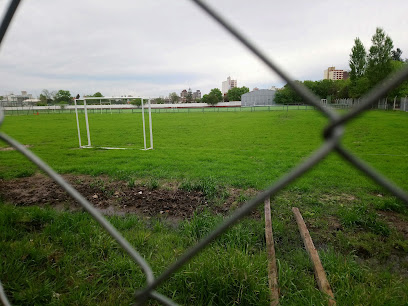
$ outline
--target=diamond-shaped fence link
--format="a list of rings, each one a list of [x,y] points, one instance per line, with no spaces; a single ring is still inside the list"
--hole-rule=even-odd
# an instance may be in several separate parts
[[[247,215],[259,204],[267,198],[272,196],[316,165],[330,153],[336,151],[346,160],[393,194],[408,204],[408,193],[397,186],[342,146],[340,142],[344,133],[344,124],[350,121],[370,107],[390,90],[394,88],[408,78],[408,66],[388,78],[368,93],[357,105],[344,115],[340,115],[329,108],[323,107],[317,97],[305,87],[295,82],[279,67],[273,62],[259,49],[217,12],[200,0],[191,0],[199,7],[246,47],[267,66],[284,80],[310,105],[314,106],[329,118],[330,122],[323,132],[325,142],[305,161],[284,175],[275,183],[244,204],[207,236],[194,245],[172,264],[159,276],[155,278],[152,269],[144,259],[115,228],[104,218],[100,212],[58,174],[44,162],[21,144],[4,133],[0,133],[0,139],[7,143],[20,152],[47,174],[57,183],[89,213],[113,238],[144,272],[147,282],[146,286],[135,293],[136,304],[142,304],[149,299],[154,299],[166,305],[176,305],[171,299],[159,293],[155,289],[165,281],[174,273],[230,227]],[[0,27],[0,45],[3,39],[12,18],[21,0],[12,0]],[[4,305],[10,305],[3,288],[0,281],[0,299]],[[4,120],[4,112],[0,108],[0,127]]]

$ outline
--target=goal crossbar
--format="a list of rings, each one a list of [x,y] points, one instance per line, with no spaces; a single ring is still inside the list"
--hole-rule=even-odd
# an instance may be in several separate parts
[[[130,97],[88,97],[86,98],[78,99],[74,99],[75,110],[77,125],[79,145],[79,148],[94,148],[91,143],[91,138],[89,126],[89,123],[86,100],[100,100],[101,112],[102,114],[102,103],[109,104],[111,107],[111,100],[128,100],[135,99],[134,97],[130,98]],[[140,150],[153,150],[153,138],[152,125],[151,106],[150,99],[145,99],[148,100],[149,125],[150,137],[150,145],[151,146],[147,147],[146,135],[145,112],[145,106],[143,101],[144,99],[141,98],[142,116],[144,148]],[[83,101],[83,105],[87,135],[87,145],[82,145],[80,128],[78,112],[78,105],[77,101]],[[105,149],[127,149],[129,148],[111,147],[103,147],[99,146],[96,148]],[[102,102],[102,100],[107,100],[110,102]],[[111,115],[112,113],[112,108],[110,107]]]

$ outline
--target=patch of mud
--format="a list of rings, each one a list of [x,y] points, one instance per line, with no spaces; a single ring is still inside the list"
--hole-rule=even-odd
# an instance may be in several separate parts
[[[343,193],[339,194],[341,195],[333,194],[325,194],[320,197],[320,200],[325,203],[336,202],[352,202],[356,200],[355,196],[349,194]]]
[[[401,216],[401,215],[395,212],[389,211],[379,211],[378,214],[386,221],[389,226],[394,228],[404,236],[404,238],[408,240],[408,220],[404,220]]]
[[[1,146],[0,151],[10,151],[17,150],[13,147],[9,147],[10,146],[6,147],[2,147]],[[29,145],[24,145],[25,148],[30,148],[33,146]]]
[[[160,188],[151,189],[141,184],[132,187],[123,181],[116,181],[104,176],[95,177],[83,175],[63,175],[63,177],[89,201],[104,214],[111,215],[122,215],[130,213],[146,216],[154,216],[161,215],[175,219],[183,219],[191,217],[194,212],[209,209],[214,212],[226,215],[242,204],[238,199],[242,192],[236,189],[231,189],[228,196],[218,205],[210,204],[202,193],[198,191],[187,191],[179,189],[176,184],[167,184]],[[63,189],[47,176],[39,174],[30,177],[7,180],[0,180],[0,195],[4,201],[20,206],[40,205],[41,206],[50,205],[59,210],[77,211],[82,209]]]

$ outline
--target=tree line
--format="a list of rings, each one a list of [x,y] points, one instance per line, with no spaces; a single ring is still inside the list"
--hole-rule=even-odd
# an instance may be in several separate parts
[[[243,93],[249,92],[249,88],[244,86],[242,87],[238,87],[230,89],[224,97],[220,89],[216,88],[211,89],[209,93],[203,95],[201,99],[198,98],[194,99],[192,97],[191,92],[188,92],[186,98],[186,103],[206,103],[212,105],[214,105],[220,102],[241,101],[241,97]],[[179,103],[181,99],[175,92],[170,93],[168,98],[161,97],[152,99],[153,103],[159,104],[170,103]]]
[[[354,41],[354,45],[351,50],[349,61],[350,70],[348,79],[344,80],[299,81],[295,81],[301,83],[322,99],[332,100],[346,98],[360,98],[371,89],[384,80],[388,75],[401,69],[408,64],[408,59],[403,60],[401,56],[402,52],[400,48],[393,50],[394,46],[391,38],[381,28],[377,28],[371,40],[372,44],[367,52],[361,40],[357,37]],[[284,87],[276,92],[274,101],[281,104],[294,103],[300,103],[304,101],[287,83]],[[408,96],[408,81],[405,81],[398,87],[388,92],[387,96],[391,98]]]
[[[221,90],[217,88],[212,88],[208,94],[204,94],[202,98],[194,100],[191,97],[186,99],[186,103],[199,102],[214,105],[223,101],[240,101],[243,93],[250,92],[248,88],[244,86],[230,89],[227,94],[223,97]],[[74,98],[68,90],[49,91],[45,88],[41,93],[39,97],[40,102],[37,103],[37,105],[66,104],[72,104]],[[171,103],[177,103],[180,101],[180,97],[174,92],[169,94],[169,98],[164,98],[160,97],[151,99],[152,103],[158,104]],[[141,106],[141,98],[124,97],[123,103],[125,103],[129,100],[132,105]],[[92,95],[85,95],[85,97],[98,97],[103,98],[104,96],[101,92],[97,92]],[[91,104],[93,103],[98,104],[99,100],[92,101],[91,99],[87,104]],[[142,102],[147,103],[147,99]]]

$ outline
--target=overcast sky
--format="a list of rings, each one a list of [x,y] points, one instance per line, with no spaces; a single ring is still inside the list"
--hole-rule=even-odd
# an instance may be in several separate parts
[[[106,96],[125,95],[152,97],[165,96],[174,91],[178,93],[190,87],[194,91],[198,89],[204,94],[214,87],[221,88],[221,83],[229,76],[238,80],[238,86],[269,88],[286,84],[277,75],[273,73],[189,0],[119,0],[113,1],[91,0],[24,0],[20,6],[0,49],[0,95],[15,93],[25,90],[37,96],[43,89],[54,90],[69,90],[72,95],[92,94],[99,91]],[[318,80],[323,78],[323,70],[330,66],[340,69],[348,69],[349,54],[356,37],[360,37],[368,50],[376,27],[382,27],[394,42],[394,48],[398,47],[404,52],[403,57],[408,59],[408,1],[360,0],[344,1],[316,0],[312,1],[230,0],[208,0],[207,2],[247,35],[274,61],[294,78],[300,80]],[[0,0],[0,13],[2,17],[10,1]]]

